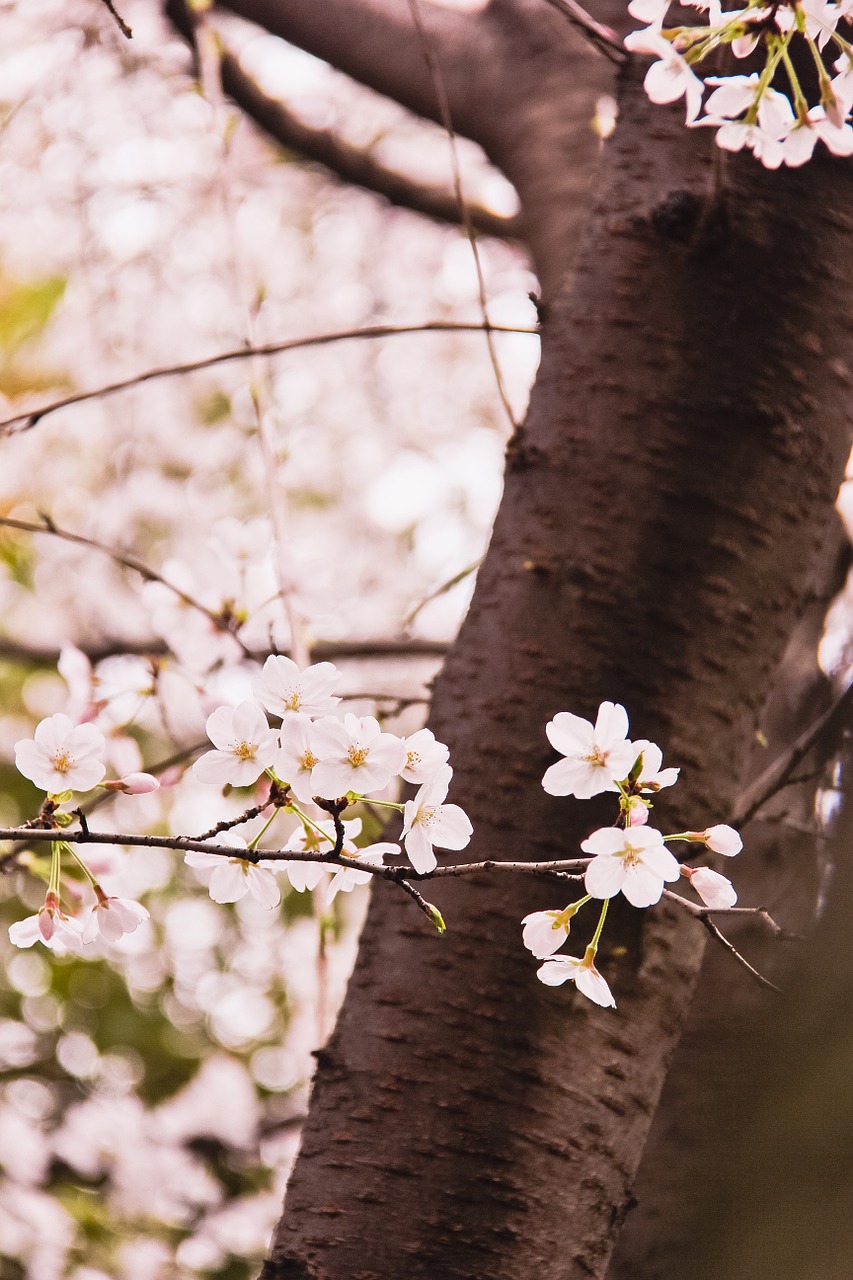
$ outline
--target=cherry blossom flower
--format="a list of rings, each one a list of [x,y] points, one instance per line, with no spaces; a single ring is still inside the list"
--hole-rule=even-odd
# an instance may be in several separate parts
[[[421,873],[428,873],[438,865],[432,846],[456,851],[467,846],[473,831],[472,824],[462,809],[454,804],[447,805],[442,803],[447,794],[453,770],[446,764],[431,779],[421,787],[413,800],[405,802],[403,836],[406,852],[415,870]]]
[[[291,834],[285,846],[288,851],[330,853],[336,844],[336,834],[333,821],[319,820],[312,826],[302,825]],[[282,867],[295,891],[299,892],[315,889],[320,883],[328,868],[322,864],[303,861],[287,861]],[[344,839],[341,851],[347,856],[356,857],[360,853],[353,841],[361,833],[362,823],[360,818],[343,821]]]
[[[523,944],[535,957],[543,959],[557,950],[568,938],[572,918],[576,912],[576,907],[571,906],[562,911],[549,910],[530,913],[522,919],[523,933],[522,938]]]
[[[103,734],[93,725],[88,723],[75,726],[69,717],[61,712],[40,721],[33,740],[21,740],[15,744],[16,766],[23,775],[50,794],[57,794],[66,790],[87,791],[99,784],[106,771],[105,766],[99,757],[104,754],[106,745]]]
[[[582,959],[568,956],[554,956],[546,959],[544,964],[537,970],[537,978],[547,986],[558,986],[568,981],[574,981],[578,990],[597,1005],[606,1008],[616,1008],[616,1003],[607,983],[594,964],[594,953],[590,955],[591,947]]]
[[[633,745],[627,741],[628,717],[623,706],[604,701],[599,708],[595,725],[572,713],[560,712],[546,725],[546,733],[553,747],[567,758],[549,767],[542,780],[543,787],[549,794],[557,796],[575,796],[580,799],[590,798],[612,788],[614,783],[626,777],[636,757]]]
[[[218,785],[246,786],[252,784],[274,761],[278,740],[276,732],[270,729],[263,711],[253,701],[243,701],[236,708],[220,707],[206,720],[206,732],[217,750],[207,752],[196,761],[192,772],[203,783]]]
[[[238,901],[248,893],[263,906],[269,909],[275,908],[281,900],[279,885],[271,871],[246,859],[199,852],[187,852],[184,859],[185,863],[193,868],[212,872],[208,885],[208,890],[212,901],[223,904]],[[248,848],[244,839],[225,832],[222,837],[214,842],[237,848]]]
[[[331,903],[339,891],[350,892],[358,885],[367,884],[372,878],[371,873],[348,867],[341,867],[336,871],[329,885],[326,898],[327,904]],[[401,854],[399,844],[381,842],[361,849],[347,850],[347,856],[357,858],[359,861],[373,865],[383,865],[385,855],[393,856]]]
[[[584,873],[587,892],[594,897],[602,899],[613,897],[621,891],[630,903],[639,908],[650,906],[659,901],[662,894],[664,881],[676,881],[680,875],[680,865],[666,847],[661,833],[646,826],[624,829],[616,828],[602,828],[591,834],[581,845],[582,851],[595,855]]]
[[[331,696],[330,690],[340,677],[340,673],[330,661],[309,666],[302,672],[295,662],[281,654],[268,657],[264,665],[262,675],[253,685],[253,692],[267,710],[283,719],[292,713],[301,713],[313,717],[326,716],[341,699],[336,696]]]
[[[298,800],[308,803],[318,791],[313,781],[313,770],[319,762],[319,757],[312,748],[312,733],[313,723],[309,716],[299,713],[286,716],[283,722],[280,738],[280,745],[275,753],[274,770],[277,777],[287,784]]]
[[[682,873],[686,873],[692,887],[702,899],[706,906],[716,909],[728,909],[736,904],[738,896],[730,880],[709,868],[690,868],[682,867]]]
[[[684,95],[686,99],[686,122],[691,123],[698,115],[702,104],[703,82],[693,72],[687,62],[675,49],[672,44],[653,28],[630,33],[624,40],[625,47],[632,52],[656,55],[658,60],[649,67],[644,80],[644,88],[651,101],[662,104],[675,101]]]
[[[402,779],[417,785],[425,784],[449,759],[449,750],[447,746],[437,741],[433,733],[425,727],[403,740],[406,753],[406,762],[401,772]]]
[[[373,717],[358,717],[348,713],[342,722],[332,717],[327,717],[315,723],[312,734],[312,749],[321,759],[312,772],[312,780],[320,796],[331,800],[352,791],[364,794],[382,790],[405,765],[406,755],[403,741],[394,735],[382,732],[379,722]]]
[[[718,824],[707,829],[702,833],[695,833],[696,838],[702,841],[712,851],[727,857],[736,856],[744,847],[739,833],[733,828],[725,824]]]
[[[133,932],[141,923],[149,918],[149,912],[138,902],[114,896],[106,895],[99,886],[95,886],[97,901],[82,928],[82,940],[84,944],[92,943],[99,937],[109,942],[115,942],[125,934]]]
[[[38,941],[59,954],[69,951],[78,951],[82,945],[82,927],[77,920],[66,915],[61,909],[58,896],[53,890],[48,890],[44,904],[37,914],[9,926],[9,938],[14,945],[23,948],[29,947]]]

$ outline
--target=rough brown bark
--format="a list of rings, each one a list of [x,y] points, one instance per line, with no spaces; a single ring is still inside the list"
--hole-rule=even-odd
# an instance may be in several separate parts
[[[853,321],[850,307],[853,174],[842,162],[818,161],[803,171],[769,174],[745,157],[733,163],[725,209],[710,205],[712,140],[685,132],[680,111],[650,107],[633,70],[624,77],[621,125],[609,149],[604,189],[580,256],[573,292],[556,303],[544,335],[543,362],[528,421],[510,445],[505,496],[471,610],[435,693],[432,728],[451,745],[456,771],[452,796],[475,821],[474,857],[565,856],[607,812],[603,805],[554,800],[538,784],[549,758],[543,724],[560,708],[591,715],[602,697],[626,703],[635,733],[659,739],[683,772],[679,791],[660,805],[667,827],[718,818],[735,791],[770,683],[802,606],[849,447]],[[700,933],[672,909],[616,911],[606,930],[602,964],[620,1005],[614,1015],[566,992],[542,989],[520,944],[518,920],[526,911],[563,902],[551,888],[485,877],[435,888],[451,932],[438,940],[383,885],[374,894],[353,980],[336,1032],[320,1059],[309,1121],[265,1277],[371,1280],[428,1277],[587,1280],[605,1272],[701,959]]]

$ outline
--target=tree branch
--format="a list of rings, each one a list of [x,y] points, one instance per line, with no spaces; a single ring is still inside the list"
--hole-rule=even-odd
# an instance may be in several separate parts
[[[443,657],[449,647],[446,641],[402,637],[370,638],[362,640],[318,641],[310,645],[312,658],[318,661],[342,659],[367,660],[382,658],[402,658]],[[75,647],[85,654],[93,664],[118,654],[126,654],[150,657],[162,656],[171,652],[163,639],[153,636],[147,639],[129,641],[118,637],[108,638],[96,642],[74,641]],[[0,637],[0,659],[44,665],[57,665],[61,654],[61,649],[28,645],[8,638]],[[271,650],[253,650],[250,656],[258,661],[263,661]],[[288,649],[276,651],[288,657],[294,656]]]
[[[299,0],[224,0],[222,7],[326,61],[354,79],[397,102],[423,118],[442,123],[432,83],[413,32],[406,0]],[[478,13],[461,13],[430,5],[426,19],[430,40],[442,62],[453,117],[461,133],[466,134],[482,110],[482,93],[492,76],[490,60],[491,30]],[[167,0],[166,11],[171,18],[180,0]]]
[[[375,339],[424,332],[468,332],[527,333],[539,336],[539,330],[525,327],[449,321],[428,321],[420,324],[406,325],[375,325],[253,346],[247,346],[190,362],[155,368],[89,391],[74,393],[34,410],[0,421],[0,436],[17,434],[33,428],[44,418],[64,408],[109,396],[154,380],[200,371],[229,362],[279,354],[306,348],[323,346],[340,341],[359,339]]]
[[[322,164],[342,180],[378,194],[397,206],[452,224],[459,224],[460,212],[455,195],[447,186],[421,182],[385,165],[366,150],[348,143],[332,130],[311,128],[280,100],[265,93],[241,64],[238,55],[224,48],[220,55],[220,74],[223,91],[261,128],[276,142],[308,159]],[[504,238],[517,238],[521,235],[518,217],[501,215],[475,201],[469,205],[470,220],[478,232]],[[168,11],[173,24],[192,46],[193,40],[192,18],[184,4],[173,0]]]

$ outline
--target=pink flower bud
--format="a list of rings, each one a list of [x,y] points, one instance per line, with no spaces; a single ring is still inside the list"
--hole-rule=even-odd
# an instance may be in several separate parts
[[[647,824],[649,816],[649,807],[641,801],[631,801],[628,811],[629,823],[629,827],[635,827]]]
[[[148,794],[159,789],[160,783],[157,778],[150,774],[143,772],[136,772],[125,775],[120,781],[122,785],[121,789],[128,794]]]
[[[737,901],[737,894],[732,884],[727,878],[708,868],[698,868],[696,869],[687,869],[692,887],[698,894],[706,906],[715,909],[727,909],[734,906]]]
[[[714,852],[727,857],[732,857],[738,854],[743,847],[742,841],[738,833],[730,826],[723,824],[719,824],[705,830],[703,838],[706,846]]]

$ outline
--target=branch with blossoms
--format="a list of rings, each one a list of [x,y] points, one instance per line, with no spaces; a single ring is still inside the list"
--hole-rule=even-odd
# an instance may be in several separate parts
[[[716,144],[726,151],[750,150],[766,168],[797,167],[810,160],[819,141],[837,156],[853,155],[853,128],[849,122],[853,105],[853,46],[847,36],[853,35],[853,3],[849,0],[772,0],[751,0],[742,8],[723,12],[719,0],[693,0],[694,7],[706,12],[706,22],[691,26],[664,26],[671,0],[630,0],[629,14],[650,25],[627,36],[624,43],[629,52],[654,56],[643,83],[651,102],[670,103],[685,97],[687,126],[716,128]],[[737,60],[753,56],[764,61],[761,70],[747,75],[696,75],[697,65],[728,49]],[[809,68],[808,80],[817,84],[817,100],[811,102],[801,73],[804,62]],[[788,93],[774,86],[780,77],[787,79]],[[709,85],[713,90],[703,104],[703,93]]]
[[[33,737],[15,745],[17,769],[46,793],[40,812],[28,825],[0,830],[0,838],[31,846],[50,842],[51,856],[46,898],[38,913],[12,926],[9,938],[20,947],[40,941],[56,951],[80,950],[99,936],[113,942],[148,918],[144,906],[106,893],[78,850],[91,844],[170,848],[183,852],[185,862],[206,877],[212,900],[229,904],[248,894],[270,910],[282,900],[276,873],[283,871],[295,892],[316,891],[328,874],[325,902],[377,877],[393,882],[410,897],[440,933],[446,928],[440,909],[425,899],[415,883],[484,871],[536,875],[582,886],[582,895],[562,908],[532,913],[522,920],[522,943],[542,962],[537,977],[551,987],[571,980],[584,995],[605,1008],[616,1004],[595,962],[611,899],[621,893],[634,908],[650,908],[665,895],[685,908],[764,985],[771,986],[735,949],[709,917],[733,913],[756,915],[780,937],[784,933],[762,909],[736,908],[737,895],[729,880],[710,867],[681,864],[667,845],[685,843],[730,858],[743,848],[739,834],[728,825],[665,834],[648,824],[656,794],[677,782],[679,769],[664,768],[661,748],[646,739],[628,740],[628,716],[621,704],[601,703],[595,724],[563,711],[545,726],[548,739],[562,758],[545,772],[542,786],[551,795],[586,799],[609,791],[619,805],[615,825],[594,831],[580,845],[581,856],[544,862],[488,860],[439,866],[436,850],[462,851],[470,841],[473,825],[460,807],[446,800],[453,776],[448,749],[426,728],[404,738],[384,731],[374,716],[339,715],[340,698],[332,692],[340,674],[330,661],[300,669],[289,657],[272,655],[253,684],[254,698],[216,709],[206,720],[211,748],[196,760],[191,772],[202,785],[243,788],[269,782],[267,795],[235,818],[224,819],[197,837],[138,835],[91,830],[74,796],[100,788],[137,794],[157,789],[157,779],[145,772],[105,781],[105,739],[97,727],[58,713],[40,722]],[[386,863],[401,853],[400,844],[388,841],[360,844],[362,819],[343,816],[350,807],[361,803],[402,817],[401,839],[409,865]],[[600,903],[598,922],[582,957],[556,954],[568,939],[574,917],[592,900]],[[78,880],[81,872],[95,900],[83,921],[62,904],[63,863]],[[260,847],[282,812],[298,819],[283,848]],[[387,798],[395,779],[419,787],[412,799],[401,802]],[[703,906],[663,888],[685,878]],[[249,843],[233,829],[262,817],[265,823]]]

